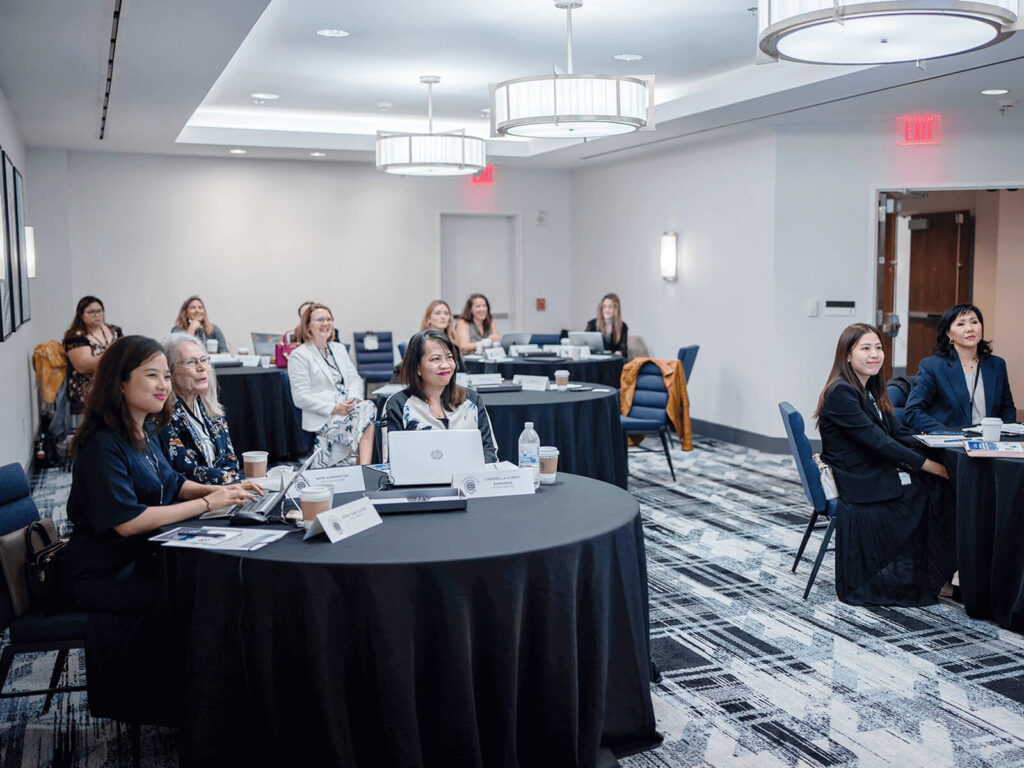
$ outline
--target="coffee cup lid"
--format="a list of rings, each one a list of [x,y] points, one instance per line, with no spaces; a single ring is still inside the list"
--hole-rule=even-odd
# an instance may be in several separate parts
[[[559,451],[557,447],[553,446],[540,446],[539,451],[539,456],[547,458],[551,458],[559,456]]]
[[[1001,418],[996,417],[986,417],[982,418],[980,423],[983,425],[991,425],[1002,424]]]
[[[269,454],[265,451],[247,451],[242,454],[243,460],[257,461],[266,459]]]
[[[300,490],[300,500],[307,501],[322,501],[327,500],[333,497],[333,487],[318,485],[311,485],[305,487]]]

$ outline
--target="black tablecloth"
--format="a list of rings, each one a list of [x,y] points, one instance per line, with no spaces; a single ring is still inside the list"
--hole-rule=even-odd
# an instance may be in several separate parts
[[[464,359],[465,370],[469,373],[499,372],[506,379],[511,380],[516,374],[544,376],[552,378],[555,370],[564,369],[570,371],[570,381],[579,382],[583,381],[594,382],[607,386],[618,388],[624,361],[623,356],[614,356],[609,359],[572,361],[564,359],[556,360],[540,360],[518,359],[507,362],[486,362],[482,360]]]
[[[957,504],[957,564],[959,569],[960,589],[966,612],[972,617],[990,619],[1007,629],[1024,633],[1024,461],[1013,459],[968,457],[962,448],[945,449],[945,465],[955,483]]]
[[[332,546],[324,537],[303,543],[298,532],[242,558],[236,553],[164,548],[174,607],[187,638],[186,715],[181,735],[184,764],[362,766],[593,766],[602,746],[621,756],[659,743],[651,701],[645,551],[638,504],[627,492],[592,480],[564,475],[555,486],[542,486],[536,495],[472,500],[465,512],[386,516],[381,525]]]
[[[309,452],[311,445],[310,438],[301,429],[295,418],[290,393],[284,385],[283,372],[275,368],[258,368],[234,367],[216,369],[220,400],[225,410],[232,442],[237,455],[250,450],[267,450],[274,459],[290,458]]]

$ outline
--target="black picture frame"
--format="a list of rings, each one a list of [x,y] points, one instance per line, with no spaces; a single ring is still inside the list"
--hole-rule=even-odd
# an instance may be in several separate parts
[[[28,256],[25,229],[24,202],[24,188],[23,177],[16,167],[12,166],[14,178],[15,231],[18,247],[21,290],[21,306],[22,322],[28,322],[31,318],[30,287],[28,269]]]
[[[11,305],[13,321],[12,330],[16,330],[22,323],[21,298],[20,265],[18,247],[18,242],[15,231],[14,180],[14,165],[5,151],[3,157],[4,193],[5,235],[10,273],[9,291],[11,296]]]
[[[11,303],[11,295],[10,285],[12,277],[7,240],[7,213],[6,196],[3,184],[0,182],[0,231],[0,273],[0,301],[0,342],[6,340],[14,330],[14,318]],[[0,149],[0,154],[4,154]]]

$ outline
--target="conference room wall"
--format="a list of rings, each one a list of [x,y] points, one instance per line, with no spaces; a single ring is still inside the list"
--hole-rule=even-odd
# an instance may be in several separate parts
[[[296,308],[303,299],[316,298],[332,306],[341,337],[348,342],[354,330],[392,330],[400,340],[417,329],[424,307],[439,291],[440,216],[444,213],[504,213],[517,215],[524,331],[558,330],[568,323],[569,182],[567,172],[498,168],[496,186],[473,186],[467,178],[404,179],[377,172],[371,164],[327,163],[31,150],[50,169],[58,169],[61,153],[66,156],[66,179],[52,172],[32,188],[39,207],[66,186],[68,205],[67,241],[71,303],[58,311],[63,331],[78,296],[91,292],[105,300],[108,319],[130,332],[166,335],[185,296],[198,293],[232,345],[248,345],[250,331],[283,332],[297,323]],[[547,297],[547,311],[536,312],[533,297]],[[445,297],[458,312],[465,297]],[[537,210],[547,211],[545,222],[538,223]]]
[[[30,320],[0,344],[0,437],[0,465],[17,461],[26,467],[31,455],[35,401],[30,359],[34,343],[32,331],[36,321]],[[5,96],[0,92],[0,145],[23,175],[26,188],[32,183],[25,163],[25,147]],[[38,280],[30,280],[30,294],[33,301],[32,314],[36,313],[35,299],[38,293]],[[10,290],[6,282],[0,282],[0,290]],[[26,204],[26,216],[31,216],[31,208]]]

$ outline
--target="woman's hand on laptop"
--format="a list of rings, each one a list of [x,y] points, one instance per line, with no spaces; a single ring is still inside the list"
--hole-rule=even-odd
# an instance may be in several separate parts
[[[234,484],[220,487],[203,497],[211,510],[215,510],[245,503],[263,495],[264,491],[259,485],[252,481],[243,481],[242,483]]]

